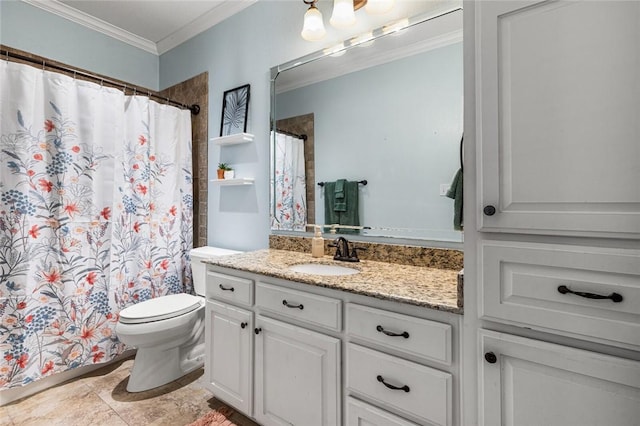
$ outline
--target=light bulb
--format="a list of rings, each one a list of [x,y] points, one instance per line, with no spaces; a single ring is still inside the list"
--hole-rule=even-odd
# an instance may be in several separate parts
[[[326,33],[321,12],[312,4],[307,11],[304,16],[304,20],[303,27],[301,34],[302,38],[308,41],[316,41],[320,40],[324,37]]]
[[[370,14],[376,15],[377,14],[383,14],[388,12],[394,7],[395,0],[368,0],[365,6],[365,10]]]
[[[355,24],[356,20],[354,10],[353,0],[334,0],[334,5],[332,15],[330,19],[330,24],[336,28],[346,28],[351,26]]]
[[[397,33],[403,30],[409,26],[409,21],[406,17],[394,23],[387,25],[383,26],[383,34],[388,34]]]
[[[372,45],[374,40],[373,32],[369,32],[362,34],[355,37],[350,40],[350,46],[357,46],[366,47]]]

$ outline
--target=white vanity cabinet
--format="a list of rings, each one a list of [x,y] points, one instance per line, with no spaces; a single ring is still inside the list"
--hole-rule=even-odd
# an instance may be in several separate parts
[[[637,426],[640,418],[640,362],[507,334],[484,330],[480,331],[481,347],[485,359],[481,371],[482,382],[481,399],[483,414],[480,424],[487,426],[499,425],[538,426],[587,426]]]
[[[261,280],[256,283],[256,308],[261,314],[257,315],[255,333],[255,419],[263,425],[292,425],[325,426],[335,425],[341,423],[341,342],[338,338],[304,328],[298,324],[305,323],[339,331],[341,322],[341,300],[274,285]],[[276,320],[263,315],[275,315]],[[287,320],[295,323],[290,325]]]
[[[347,306],[346,332],[349,342],[346,351],[346,369],[345,386],[350,394],[368,401],[375,405],[422,424],[444,426],[453,425],[453,375],[446,369],[452,362],[452,325],[352,303]],[[371,423],[379,426],[390,424],[384,419]],[[425,365],[423,361],[435,361],[436,368]],[[354,413],[348,414],[348,419],[354,419]],[[347,423],[352,426],[361,423]]]
[[[459,357],[456,338],[461,315],[311,285],[307,285],[244,271],[208,265],[208,315],[206,376],[213,394],[263,425],[332,426],[345,425],[410,426],[414,425],[459,426]]]
[[[637,138],[640,133],[640,64],[637,60],[640,35],[640,3],[633,1],[481,1],[476,8],[476,95],[478,122],[477,144],[479,151],[479,224],[482,231],[557,235],[608,236],[614,238],[640,238],[640,145]]]
[[[465,32],[472,29],[475,59],[475,75],[465,81],[475,84],[477,195],[474,218],[479,232],[470,226],[469,240],[475,243],[478,286],[477,297],[477,333],[464,339],[477,345],[478,390],[477,425],[637,426],[640,417],[640,253],[637,242],[640,238],[640,146],[636,137],[640,132],[640,64],[637,60],[640,36],[640,2],[544,1],[489,1],[473,3]]]
[[[205,369],[207,388],[220,399],[232,405],[243,412],[251,416],[252,410],[253,380],[253,312],[213,300],[206,300],[206,352]]]
[[[253,405],[253,316],[252,312],[254,285],[253,280],[215,272],[207,268],[205,345],[206,349],[205,366],[206,385],[211,392],[219,398],[250,416],[252,415]]]
[[[340,424],[341,409],[340,340],[332,337],[280,321],[257,315],[255,332],[255,408],[254,417],[262,425],[287,425],[328,426]]]

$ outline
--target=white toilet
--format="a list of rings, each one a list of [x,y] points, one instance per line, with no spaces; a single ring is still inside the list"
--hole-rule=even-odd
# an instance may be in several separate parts
[[[144,301],[121,310],[119,321],[116,327],[117,336],[123,343],[137,348],[137,352],[131,372],[127,388],[128,392],[140,392],[166,384],[202,366],[204,362],[204,343],[206,267],[202,260],[217,256],[240,253],[241,252],[213,247],[202,247],[191,250],[191,261],[194,289],[197,295],[183,294],[168,295]]]

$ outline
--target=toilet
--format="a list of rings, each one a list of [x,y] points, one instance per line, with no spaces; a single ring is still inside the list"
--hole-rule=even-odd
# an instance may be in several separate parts
[[[119,320],[116,326],[116,333],[121,342],[136,348],[137,352],[127,386],[128,392],[140,392],[163,385],[179,378],[204,365],[205,292],[206,284],[206,266],[202,261],[213,257],[241,253],[236,251],[214,247],[201,247],[191,250],[191,262],[194,288],[196,296],[188,294],[173,294],[144,301],[126,308],[120,312]]]

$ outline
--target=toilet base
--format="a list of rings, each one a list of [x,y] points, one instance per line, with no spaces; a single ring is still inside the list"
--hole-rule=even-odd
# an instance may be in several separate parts
[[[204,364],[204,342],[199,342],[198,344],[187,347],[176,347],[164,350],[159,350],[156,348],[139,348],[136,355],[130,375],[127,387],[127,392],[140,392],[152,389],[169,383],[203,366]]]

